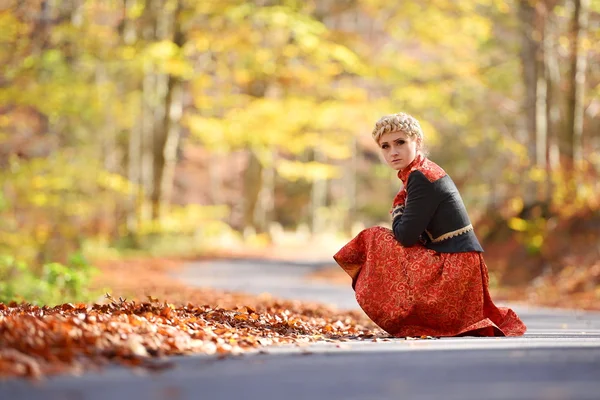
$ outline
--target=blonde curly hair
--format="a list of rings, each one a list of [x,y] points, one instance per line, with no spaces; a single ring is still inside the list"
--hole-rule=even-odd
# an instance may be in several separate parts
[[[397,114],[384,115],[377,121],[372,132],[373,138],[378,144],[383,134],[393,132],[402,132],[411,138],[423,140],[423,133],[420,125],[417,119],[406,113],[395,113]]]

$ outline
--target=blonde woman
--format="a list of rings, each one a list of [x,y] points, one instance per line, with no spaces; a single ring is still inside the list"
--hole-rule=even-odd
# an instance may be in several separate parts
[[[482,255],[482,249],[456,186],[446,172],[423,154],[423,134],[419,122],[407,113],[385,115],[377,121],[372,134],[387,164],[396,171],[404,186],[394,198],[391,214],[393,221],[391,230],[381,227],[375,227],[364,230],[334,255],[334,259],[352,278],[357,302],[369,317],[392,336],[518,336],[524,334],[527,328],[512,309],[496,307],[490,297],[488,271]]]

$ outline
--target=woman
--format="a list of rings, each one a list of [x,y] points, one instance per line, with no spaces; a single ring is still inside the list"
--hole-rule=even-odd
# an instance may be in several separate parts
[[[490,297],[488,271],[482,255],[483,250],[475,234],[457,187],[443,169],[425,157],[422,151],[423,133],[417,120],[405,113],[383,116],[376,124],[372,134],[387,164],[397,171],[403,187],[395,197],[391,213],[393,221],[391,230],[381,227],[375,227],[364,230],[334,255],[334,259],[352,278],[357,302],[369,317],[392,336],[518,336],[524,334],[526,327],[512,309],[496,307]]]

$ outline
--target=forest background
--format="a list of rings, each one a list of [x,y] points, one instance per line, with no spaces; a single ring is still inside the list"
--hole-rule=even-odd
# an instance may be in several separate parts
[[[369,133],[379,116],[404,110],[421,120],[430,154],[456,181],[483,245],[496,284],[535,287],[539,296],[585,293],[589,303],[600,301],[600,0],[436,0],[418,1],[348,0],[0,0],[0,302],[15,299],[55,303],[85,297],[94,260],[134,251],[146,254],[199,254],[206,249],[277,245],[287,239],[311,244],[332,237],[343,241],[365,226],[389,224],[389,207],[401,183],[382,162]]]

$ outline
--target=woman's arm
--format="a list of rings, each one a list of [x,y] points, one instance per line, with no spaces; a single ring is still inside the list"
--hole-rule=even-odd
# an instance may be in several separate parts
[[[427,179],[423,173],[419,171],[415,171],[410,174],[407,184],[407,197],[404,210],[402,214],[395,217],[392,224],[394,236],[403,246],[408,247],[415,245],[419,240],[420,235],[425,231],[438,206],[439,202],[435,185]]]

